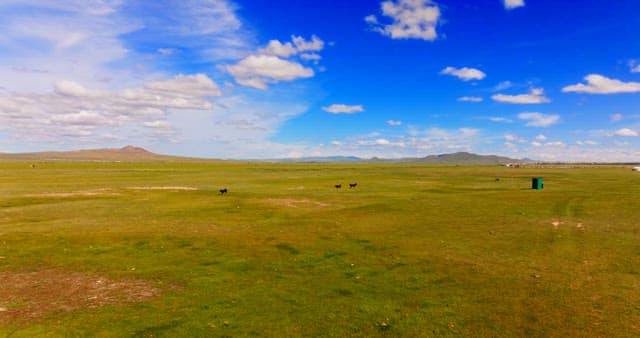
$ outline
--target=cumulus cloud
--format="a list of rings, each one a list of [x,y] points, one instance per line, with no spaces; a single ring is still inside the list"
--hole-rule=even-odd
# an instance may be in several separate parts
[[[276,56],[264,55],[251,55],[234,65],[223,66],[223,69],[230,73],[239,84],[264,90],[268,87],[267,83],[276,83],[280,81],[290,81],[301,78],[306,78],[314,76],[314,70],[305,67],[298,63],[282,59]]]
[[[640,136],[640,133],[637,131],[627,128],[623,128],[616,130],[614,133],[614,135],[618,136],[629,137],[636,137]]]
[[[364,107],[361,105],[354,105],[336,104],[332,104],[332,105],[324,107],[322,107],[323,110],[329,113],[334,114],[350,114],[362,112],[364,111]]]
[[[525,6],[525,1],[523,0],[502,0],[503,2],[504,7],[508,10],[514,9],[516,8]]]
[[[391,120],[387,120],[387,124],[391,126],[400,126],[402,125],[402,121],[396,120],[389,119]]]
[[[640,82],[623,82],[619,80],[607,78],[607,77],[597,74],[589,74],[584,78],[587,83],[583,83],[567,86],[562,89],[563,92],[571,92],[595,94],[605,94],[628,93],[633,93],[640,92]]]
[[[526,126],[539,127],[548,127],[557,123],[560,119],[560,115],[550,115],[534,112],[527,112],[518,114],[518,118],[522,120],[527,121]]]
[[[298,36],[291,36],[291,42],[287,42],[283,43],[278,40],[270,40],[267,45],[267,46],[258,50],[258,54],[271,55],[286,58],[300,53],[321,51],[324,47],[324,41],[314,35],[313,35],[310,40],[306,40],[302,37]]]
[[[492,96],[492,100],[499,102],[515,104],[534,104],[547,103],[551,100],[544,96],[544,90],[541,88],[532,88],[529,94],[510,95],[500,94],[496,94]]]
[[[538,141],[546,141],[547,139],[547,137],[545,135],[541,134],[538,135],[534,138]]]
[[[437,4],[430,0],[391,0],[381,2],[382,19],[372,15],[365,17],[365,22],[367,22],[372,30],[389,37],[393,39],[420,39],[428,41],[434,41],[437,37],[436,26],[437,26],[441,15],[440,10]]]
[[[636,65],[631,68],[631,72],[634,73],[640,73],[640,64],[638,65]]]
[[[221,95],[218,86],[203,73],[193,75],[179,75],[171,79],[149,81],[139,88],[119,90],[93,89],[69,80],[55,82],[53,93],[39,94],[28,93],[0,96],[0,131],[10,132],[19,139],[37,140],[43,142],[68,138],[81,138],[99,140],[118,132],[127,126],[131,127],[142,126],[166,136],[171,129],[166,119],[169,110],[204,109],[211,109],[212,105],[206,97]]]
[[[477,80],[481,80],[485,78],[486,74],[480,70],[472,68],[464,67],[459,69],[454,67],[449,66],[443,69],[440,73],[443,74],[455,76],[464,81]]]
[[[462,102],[472,102],[476,103],[484,101],[482,97],[468,96],[464,96],[459,98],[458,97],[457,101]]]
[[[292,81],[297,79],[313,77],[316,73],[310,68],[306,67],[295,61],[288,59],[301,53],[300,59],[308,61],[313,61],[317,63],[322,57],[315,52],[321,51],[324,47],[324,41],[313,35],[310,40],[306,40],[302,37],[292,36],[292,41],[283,43],[278,40],[270,40],[266,47],[258,49],[257,54],[249,55],[235,64],[221,66],[220,68],[232,75],[238,84],[263,90],[267,89],[269,83],[277,83],[281,81]]]

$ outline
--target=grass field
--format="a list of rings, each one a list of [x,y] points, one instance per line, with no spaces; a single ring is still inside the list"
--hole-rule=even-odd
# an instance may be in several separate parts
[[[640,175],[627,167],[575,168],[511,168],[487,166],[429,166],[405,164],[138,163],[48,163],[0,162],[0,336],[138,336],[142,337],[209,336],[458,336],[491,337],[539,336],[640,337]],[[544,176],[545,190],[530,190],[531,177]],[[358,182],[357,189],[348,189],[349,182]],[[223,196],[217,191],[228,187],[229,193]]]

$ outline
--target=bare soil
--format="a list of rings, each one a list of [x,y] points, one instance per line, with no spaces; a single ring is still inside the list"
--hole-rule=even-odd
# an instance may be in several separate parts
[[[36,320],[51,312],[66,312],[109,305],[129,304],[143,301],[160,294],[160,290],[151,286],[146,281],[131,279],[116,280],[88,273],[70,271],[59,269],[49,269],[32,272],[0,272],[0,325],[21,322]]]

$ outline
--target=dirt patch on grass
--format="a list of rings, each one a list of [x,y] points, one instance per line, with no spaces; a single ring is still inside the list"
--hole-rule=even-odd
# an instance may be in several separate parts
[[[83,197],[92,196],[111,195],[111,196],[115,195],[119,195],[118,193],[114,192],[110,189],[106,189],[86,190],[81,191],[61,192],[48,192],[36,194],[29,194],[24,196],[29,197],[62,197],[60,198],[69,197]]]
[[[278,206],[282,206],[291,208],[312,207],[325,207],[329,206],[329,204],[317,201],[306,199],[279,198],[273,198],[265,200],[270,204]]]
[[[133,190],[177,190],[175,191],[182,190],[188,190],[186,191],[198,190],[198,189],[194,187],[178,186],[134,186],[132,187],[126,187],[126,189]]]
[[[160,294],[160,290],[151,286],[146,281],[131,279],[116,280],[92,274],[54,269],[32,272],[0,272],[0,325],[15,322],[22,322],[36,320],[48,313],[57,312],[67,312],[80,309],[93,308],[108,305],[114,305],[140,302]]]

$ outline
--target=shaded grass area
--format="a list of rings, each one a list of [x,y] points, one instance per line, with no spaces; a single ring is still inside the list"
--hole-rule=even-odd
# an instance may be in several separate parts
[[[45,335],[140,336],[351,336],[638,336],[640,332],[640,222],[640,176],[622,167],[573,169],[433,166],[382,164],[139,163],[40,163],[33,169],[26,163],[0,163],[0,271],[20,273],[54,268],[103,275],[114,281],[135,278],[163,291],[159,296],[141,302],[50,313],[26,323],[7,323],[0,327],[0,335],[23,336]],[[530,191],[530,178],[539,176],[545,178],[545,190]],[[357,189],[334,189],[333,184],[358,182]],[[0,298],[0,308],[17,309],[22,304],[3,304]],[[220,196],[219,188],[229,188],[229,194]]]

